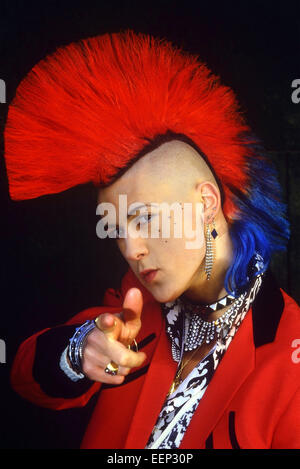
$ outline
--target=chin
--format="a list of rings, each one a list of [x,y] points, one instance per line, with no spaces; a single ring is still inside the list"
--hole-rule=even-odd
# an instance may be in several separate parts
[[[181,293],[176,292],[172,291],[173,292],[167,291],[169,292],[163,291],[159,291],[158,289],[152,288],[148,288],[148,289],[152,295],[158,302],[163,303],[173,302],[175,300],[179,297]]]

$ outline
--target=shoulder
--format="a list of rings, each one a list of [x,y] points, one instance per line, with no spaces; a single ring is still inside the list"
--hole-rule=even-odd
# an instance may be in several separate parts
[[[296,335],[300,338],[300,308],[296,301],[291,297],[287,293],[281,289],[281,293],[283,298],[284,303],[282,316],[278,328],[277,339],[283,338],[286,334],[290,335],[291,332],[295,337]]]
[[[297,378],[299,384],[300,372],[300,365],[295,360],[297,347],[300,347],[300,309],[296,301],[292,298],[283,290],[279,288],[275,279],[269,271],[264,277],[259,291],[252,305],[252,317],[253,337],[256,359],[256,370],[260,370],[268,373],[270,379],[282,381],[283,377],[289,382],[291,377]]]
[[[296,301],[292,298],[284,291],[281,288],[281,292],[283,299],[283,311],[279,322],[277,331],[275,336],[273,348],[274,348],[274,352],[281,353],[283,359],[289,358],[285,364],[287,370],[295,372],[300,377],[300,308]]]
[[[258,301],[254,302],[252,310],[253,322],[253,334],[256,353],[256,371],[268,384],[268,388],[275,387],[279,393],[283,389],[289,393],[294,393],[300,381],[300,308],[296,301],[288,295],[285,291],[278,287],[274,279],[268,276],[263,283],[260,291]]]

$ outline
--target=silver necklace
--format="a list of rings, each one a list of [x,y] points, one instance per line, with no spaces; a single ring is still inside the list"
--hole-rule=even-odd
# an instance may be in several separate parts
[[[198,314],[191,311],[186,312],[186,320],[188,324],[185,336],[184,350],[185,352],[194,350],[204,343],[209,344],[215,339],[224,339],[230,330],[241,306],[246,296],[246,293],[242,293],[232,304],[216,321],[206,321]]]

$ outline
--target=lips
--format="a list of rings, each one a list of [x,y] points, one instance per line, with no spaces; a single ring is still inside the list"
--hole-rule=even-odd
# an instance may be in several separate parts
[[[148,283],[151,283],[154,279],[157,273],[158,269],[147,269],[141,272],[140,273],[141,277]]]

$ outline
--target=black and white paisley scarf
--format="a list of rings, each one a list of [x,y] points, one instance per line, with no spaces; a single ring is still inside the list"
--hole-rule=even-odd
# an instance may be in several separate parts
[[[178,448],[197,407],[206,390],[209,383],[216,369],[256,296],[262,283],[262,278],[263,274],[260,273],[254,277],[248,289],[239,297],[240,301],[239,309],[231,328],[223,339],[221,337],[207,355],[198,364],[172,394],[167,397],[146,446],[147,449],[173,449]],[[163,304],[163,310],[166,320],[166,330],[172,344],[172,353],[173,359],[180,364],[183,355],[184,339],[188,329],[188,315],[185,314],[186,306],[185,302],[181,298],[177,298],[174,302]],[[263,267],[263,259],[256,253],[255,262],[256,272],[262,271]]]

